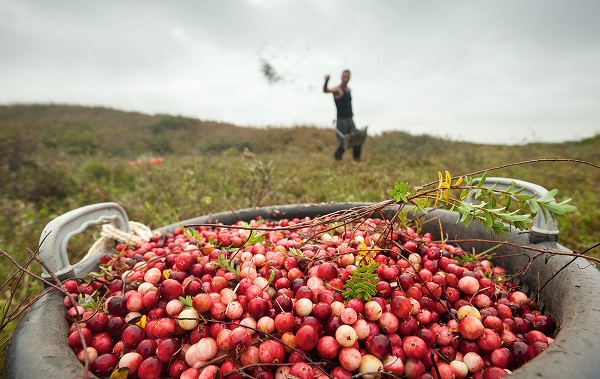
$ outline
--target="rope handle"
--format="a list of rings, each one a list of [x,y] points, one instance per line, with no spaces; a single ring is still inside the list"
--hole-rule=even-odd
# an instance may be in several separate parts
[[[148,242],[154,235],[151,229],[147,226],[141,223],[133,221],[128,222],[130,233],[121,230],[109,223],[102,225],[101,229],[100,236],[90,248],[87,253],[82,259],[82,261],[94,255],[104,252],[109,246],[115,240],[121,243],[129,243]]]

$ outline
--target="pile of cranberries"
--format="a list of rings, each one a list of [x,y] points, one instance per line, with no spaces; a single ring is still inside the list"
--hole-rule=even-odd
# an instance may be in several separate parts
[[[144,243],[115,245],[114,253],[101,257],[101,271],[84,280],[66,280],[64,285],[71,295],[65,297],[66,317],[71,323],[68,342],[80,360],[89,363],[90,370],[99,377],[108,377],[118,369],[129,378],[229,379],[396,378],[501,378],[544,351],[553,341],[555,321],[532,308],[534,303],[514,284],[506,281],[504,269],[454,246],[433,242],[430,234],[419,235],[412,229],[395,225],[392,232],[382,233],[385,221],[373,219],[333,229],[325,225],[313,226],[308,218],[276,221],[256,220],[231,226],[203,226],[187,230],[179,229]],[[346,281],[368,262],[375,267],[372,298],[345,298]]]

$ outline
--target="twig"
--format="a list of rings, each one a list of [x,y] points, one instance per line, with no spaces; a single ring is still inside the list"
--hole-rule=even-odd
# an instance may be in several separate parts
[[[548,254],[568,256],[578,257],[582,257],[582,254],[574,252],[561,251],[557,250],[548,250],[540,249],[529,246],[522,245],[510,242],[504,241],[495,241],[483,239],[457,239],[453,240],[447,240],[446,242],[456,243],[467,242],[476,242],[493,243],[500,244],[540,253],[541,254]],[[592,261],[596,263],[600,264],[600,258],[586,256],[585,259]],[[593,246],[590,250],[600,246],[600,243]],[[537,258],[538,255],[534,256]]]

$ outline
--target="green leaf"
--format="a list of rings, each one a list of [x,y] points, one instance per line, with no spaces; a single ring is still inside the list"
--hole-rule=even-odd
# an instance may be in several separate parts
[[[416,206],[415,210],[415,214],[420,213],[426,214],[428,213],[427,208],[429,205],[429,200],[426,198],[417,198],[413,200],[413,202]]]
[[[537,214],[540,210],[540,208],[537,202],[538,201],[530,201],[529,203],[529,207],[531,212],[533,215]]]
[[[270,275],[268,281],[267,286],[271,284],[274,280],[276,275],[274,269],[272,269],[270,273]]]
[[[558,192],[558,190],[557,189],[553,189],[549,191],[544,195],[536,200],[541,203],[547,202],[550,202],[554,200],[555,196]]]
[[[184,236],[188,237],[189,238],[197,240],[195,241],[199,241],[203,240],[203,239],[198,230],[194,228],[188,228],[182,227],[184,232]]]
[[[288,250],[288,254],[291,256],[298,257],[296,258],[303,259],[309,259],[304,253],[301,249],[293,248],[293,247],[289,249]]]
[[[192,297],[189,295],[185,297],[185,298],[180,296],[179,299],[184,305],[184,306],[192,308]]]
[[[528,224],[527,222],[523,221],[515,221],[514,224],[515,228],[519,229],[520,230],[525,230],[527,228]]]
[[[87,310],[98,310],[100,305],[100,302],[99,295],[98,291],[94,291],[91,295],[86,293],[83,297],[81,294],[79,295],[78,304]]]
[[[239,266],[235,266],[233,262],[226,259],[224,254],[220,253],[215,261],[215,264],[219,267],[224,269],[234,274],[239,278],[240,276],[240,270]]]
[[[485,181],[486,181],[487,177],[487,172],[484,172],[480,179],[479,178],[478,186],[482,186]]]
[[[484,213],[485,219],[485,226],[486,230],[490,230],[494,224],[493,217],[490,213],[491,212],[486,212]]]
[[[392,196],[397,203],[403,202],[404,203],[408,203],[408,200],[406,195],[407,193],[408,183],[404,182],[395,182],[394,187],[394,189],[388,190],[387,191],[388,194]]]
[[[216,241],[212,236],[207,240],[208,244],[211,244],[217,247],[221,246],[220,245],[220,243],[217,239]]]
[[[571,213],[577,211],[578,208],[576,206],[570,205],[563,205],[564,211],[564,213]]]
[[[490,206],[493,208],[497,207],[497,200],[496,196],[492,196],[490,200]]]
[[[550,212],[550,214],[555,215],[559,215],[564,214],[564,209],[556,204],[553,204],[549,203],[544,205],[544,208]]]
[[[527,201],[532,199],[533,197],[532,195],[526,194],[517,194],[513,196],[520,201]]]
[[[516,184],[517,183],[513,181],[506,190],[506,192],[512,192]]]
[[[261,234],[254,234],[254,231],[251,231],[250,235],[245,244],[245,247],[254,245],[262,243],[265,239],[265,236]]]
[[[512,197],[509,196],[506,201],[506,207],[505,207],[506,209],[510,208],[511,205],[513,200],[512,201]]]

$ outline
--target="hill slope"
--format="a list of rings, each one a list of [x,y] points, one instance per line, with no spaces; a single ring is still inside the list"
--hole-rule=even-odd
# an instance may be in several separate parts
[[[331,132],[316,128],[302,127],[290,134],[290,129],[274,128],[261,129],[240,127],[231,124],[193,119],[179,116],[161,115],[153,116],[98,107],[93,108],[63,105],[14,105],[12,106],[0,106],[0,135],[3,139],[32,144],[41,151],[65,153],[71,155],[83,155],[103,154],[112,156],[135,157],[141,154],[190,154],[223,152],[231,149],[240,151],[247,147],[262,152],[275,151],[292,146],[305,148],[315,144],[317,148],[331,144]]]
[[[335,143],[333,130],[307,126],[288,128],[271,127],[265,128],[248,128],[225,123],[168,115],[149,115],[98,107],[87,107],[66,105],[36,104],[32,105],[0,105],[0,138],[6,143],[30,146],[29,151],[75,155],[103,155],[133,158],[143,154],[172,154],[177,155],[215,153],[230,151],[240,152],[246,148],[258,153],[290,151],[302,152],[330,150]],[[446,140],[429,136],[416,136],[401,132],[388,132],[370,138],[366,147],[381,153],[409,152],[423,156],[448,149],[451,143],[452,149],[489,150],[491,146]],[[493,150],[524,151],[563,156],[577,154],[580,159],[598,160],[600,148],[600,136],[580,141],[558,144],[532,144],[514,147],[494,145]]]

